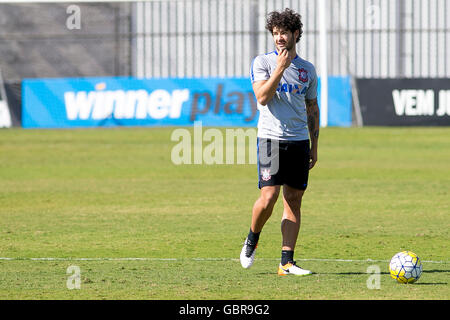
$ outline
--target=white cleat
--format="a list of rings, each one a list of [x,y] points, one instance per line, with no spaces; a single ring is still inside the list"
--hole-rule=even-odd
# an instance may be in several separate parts
[[[280,264],[278,270],[278,275],[282,276],[291,275],[303,276],[312,274],[313,273],[309,270],[303,269],[298,266],[297,266],[295,262],[291,263],[288,263],[284,266]]]
[[[246,239],[240,254],[240,261],[243,268],[250,268],[254,262],[257,245],[249,245],[249,243],[248,239]]]

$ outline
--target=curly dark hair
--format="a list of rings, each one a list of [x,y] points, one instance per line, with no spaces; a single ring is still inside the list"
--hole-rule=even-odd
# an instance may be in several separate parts
[[[266,24],[265,28],[272,34],[274,27],[287,29],[293,33],[297,30],[299,30],[299,35],[297,39],[296,38],[296,43],[298,43],[303,33],[302,29],[303,25],[301,21],[301,15],[288,8],[281,12],[274,11],[269,13],[266,20]]]

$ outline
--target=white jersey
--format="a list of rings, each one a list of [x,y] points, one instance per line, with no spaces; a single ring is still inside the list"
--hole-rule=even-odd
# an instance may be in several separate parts
[[[311,100],[317,98],[317,75],[313,64],[296,56],[292,61],[290,66],[285,70],[274,97],[264,106],[258,103],[258,109],[260,113],[258,123],[258,137],[282,140],[308,140],[309,137],[305,99]],[[277,51],[257,56],[253,61],[251,67],[251,79],[252,83],[263,80],[268,80],[275,69],[277,64]]]

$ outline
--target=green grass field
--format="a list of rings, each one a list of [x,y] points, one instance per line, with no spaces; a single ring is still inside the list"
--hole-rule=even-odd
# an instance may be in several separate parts
[[[0,130],[0,299],[357,299],[450,299],[450,253],[450,128],[329,128],[321,130],[319,161],[311,173],[309,188],[304,198],[302,210],[302,225],[296,251],[297,264],[316,272],[308,277],[280,277],[276,274],[281,244],[280,223],[282,206],[280,201],[262,233],[254,266],[245,271],[237,260],[250,224],[251,207],[258,196],[256,165],[173,165],[170,152],[176,143],[169,139],[174,128],[123,128],[118,129],[55,130],[34,130],[12,129]],[[413,251],[423,260],[424,272],[417,284],[407,285],[398,284],[388,275],[388,262],[394,254],[405,249]],[[69,266],[79,266],[81,274],[80,289],[69,290],[66,285],[69,275],[65,272]],[[380,267],[380,289],[369,289],[367,268],[373,265]]]

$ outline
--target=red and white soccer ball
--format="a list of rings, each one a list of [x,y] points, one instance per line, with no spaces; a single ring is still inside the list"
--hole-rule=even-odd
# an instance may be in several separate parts
[[[422,264],[420,258],[414,253],[410,251],[403,251],[394,255],[391,260],[389,266],[389,270],[392,278],[396,280],[400,283],[413,283],[417,281],[420,277],[422,273]]]

